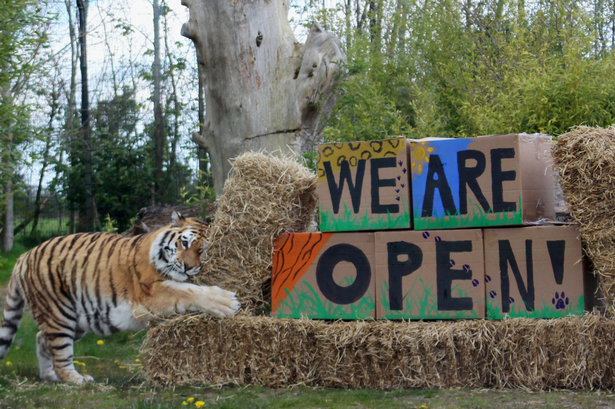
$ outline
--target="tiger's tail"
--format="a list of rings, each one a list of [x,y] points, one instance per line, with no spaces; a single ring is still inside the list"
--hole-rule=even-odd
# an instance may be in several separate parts
[[[5,303],[3,316],[0,328],[0,360],[5,357],[13,341],[21,321],[25,307],[25,301],[20,288],[19,281],[15,275],[22,263],[22,259],[20,257],[13,271],[13,275],[10,280],[8,286],[8,292]]]

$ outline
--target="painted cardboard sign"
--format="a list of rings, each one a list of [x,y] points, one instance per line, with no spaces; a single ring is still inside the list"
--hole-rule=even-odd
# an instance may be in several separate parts
[[[398,138],[378,141],[323,144],[319,145],[319,158],[318,165],[320,208],[320,230],[324,232],[410,228],[410,198],[408,156],[406,138]]]
[[[374,281],[374,233],[293,233],[280,235],[275,243],[272,277],[272,315],[279,317],[308,318],[358,319],[375,318]]]
[[[484,229],[485,263],[485,276],[487,296],[487,318],[499,319],[505,316],[516,317],[552,318],[583,314],[584,306],[582,249],[576,227],[570,226],[542,226],[536,227]]]
[[[377,317],[391,319],[436,319],[485,318],[485,292],[482,232],[479,228],[466,230],[410,231],[376,232],[376,293]]]
[[[414,215],[414,229],[419,230],[428,229],[520,225],[543,219],[555,220],[553,173],[550,164],[552,137],[547,135],[509,134],[453,139],[431,138],[410,141],[412,199]]]

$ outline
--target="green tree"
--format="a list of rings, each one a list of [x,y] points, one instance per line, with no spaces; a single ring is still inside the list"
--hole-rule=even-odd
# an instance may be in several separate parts
[[[461,137],[510,132],[539,132],[558,135],[579,124],[608,126],[615,121],[615,80],[611,74],[615,60],[614,5],[603,1],[585,2],[572,0],[540,1],[528,5],[524,0],[487,0],[479,2],[447,0],[360,0],[350,3],[341,1],[333,9],[322,9],[320,2],[308,3],[307,19],[316,18],[327,21],[327,28],[335,31],[344,40],[351,76],[341,89],[341,94],[325,133],[328,140],[361,140],[406,135],[410,137]]]
[[[3,249],[6,253],[12,249],[14,237],[13,197],[16,184],[16,171],[22,162],[19,146],[30,140],[34,134],[29,119],[29,109],[31,104],[27,99],[30,89],[29,80],[36,71],[40,69],[38,58],[43,47],[47,42],[48,19],[43,11],[44,3],[30,0],[0,0],[0,170],[0,206],[2,217],[2,233]]]

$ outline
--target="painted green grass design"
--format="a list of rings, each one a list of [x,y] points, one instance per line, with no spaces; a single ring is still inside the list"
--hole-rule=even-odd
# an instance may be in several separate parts
[[[320,211],[320,229],[324,232],[352,231],[365,230],[381,230],[402,228],[406,228],[410,227],[410,219],[409,204],[407,199],[402,198],[400,205],[402,212],[395,218],[389,213],[380,217],[373,215],[369,217],[367,209],[364,215],[357,214],[347,207],[346,203],[343,203],[344,209],[337,215],[333,214],[332,210]]]
[[[277,318],[301,318],[301,316],[306,316],[310,318],[317,318],[328,319],[332,318],[353,319],[366,319],[373,318],[369,315],[375,308],[375,301],[371,295],[366,295],[354,304],[342,305],[335,304],[326,299],[321,295],[306,281],[302,281],[301,283],[297,283],[294,288],[290,290],[285,288],[287,296],[279,305]],[[351,285],[354,279],[350,277],[345,277],[346,285]]]
[[[518,210],[514,212],[509,217],[509,212],[495,213],[485,213],[480,205],[469,200],[470,207],[473,212],[466,215],[456,215],[447,219],[441,218],[436,214],[432,217],[425,217],[417,218],[421,213],[420,209],[415,208],[414,229],[417,230],[443,229],[470,227],[489,227],[507,225],[521,225],[523,221],[521,202],[521,194],[519,197]]]
[[[574,303],[570,303],[565,309],[557,309],[551,304],[543,303],[542,307],[533,311],[527,311],[523,301],[515,301],[512,305],[511,311],[508,313],[502,313],[499,300],[498,302],[488,298],[487,305],[487,319],[493,319],[516,318],[562,318],[567,316],[580,315],[584,315],[584,295],[581,295],[578,300],[576,307],[573,307]]]
[[[437,296],[433,286],[427,286],[422,279],[418,279],[404,296],[404,310],[390,310],[390,304],[388,300],[388,296],[389,288],[386,282],[381,286],[381,303],[385,310],[383,318],[390,319],[461,319],[478,318],[478,314],[474,310],[468,311],[439,311],[437,305]],[[461,284],[456,285],[458,286],[453,287],[451,293],[458,297],[467,297],[468,293],[459,288]],[[415,297],[414,294],[418,294],[421,289],[423,292],[423,297]],[[419,281],[422,288],[416,288]],[[474,300],[475,304],[481,300]]]

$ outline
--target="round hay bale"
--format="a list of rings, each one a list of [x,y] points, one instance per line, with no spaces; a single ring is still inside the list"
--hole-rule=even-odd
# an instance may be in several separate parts
[[[270,301],[267,285],[270,281],[274,240],[282,232],[304,232],[313,219],[317,202],[317,178],[315,174],[297,162],[294,157],[275,157],[248,151],[234,160],[230,176],[225,183],[223,194],[218,200],[213,222],[210,227],[210,235],[202,256],[203,268],[201,273],[195,277],[194,282],[200,285],[217,285],[227,290],[237,292],[243,313],[256,314],[267,312]]]
[[[559,172],[561,186],[568,204],[568,208],[574,221],[579,224],[579,232],[584,243],[586,252],[592,261],[595,273],[600,275],[600,289],[605,301],[607,312],[612,315],[615,311],[615,127],[607,128],[580,126],[558,137],[553,149],[554,168]]]
[[[595,313],[583,316],[546,320],[529,319],[485,320],[468,320],[448,322],[366,321],[353,322],[285,319],[239,316],[219,320],[203,315],[178,317],[150,330],[142,348],[142,359],[147,379],[154,384],[171,385],[202,383],[212,385],[234,384],[285,387],[301,384],[324,387],[389,389],[447,387],[550,389],[611,389],[615,387],[615,321]]]

